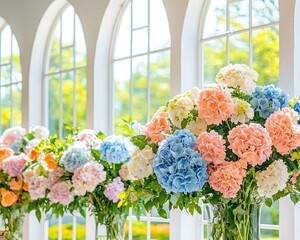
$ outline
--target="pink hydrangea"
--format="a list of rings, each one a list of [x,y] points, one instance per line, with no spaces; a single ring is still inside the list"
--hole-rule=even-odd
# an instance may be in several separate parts
[[[116,177],[111,183],[107,184],[106,188],[105,189],[104,194],[108,199],[113,201],[114,203],[118,202],[119,198],[118,197],[119,193],[125,190],[123,182],[122,182],[120,177]]]
[[[232,198],[236,197],[237,194],[241,187],[243,180],[243,179],[246,175],[247,162],[240,160],[236,162],[224,162],[218,165],[209,165],[208,172],[209,176],[208,181],[209,184],[213,189],[222,193],[224,198]]]
[[[228,136],[228,140],[230,144],[229,146],[232,150],[237,156],[253,166],[260,165],[267,160],[272,152],[272,143],[271,138],[267,130],[259,124],[252,123],[248,125],[244,124],[238,126],[234,128],[230,131]]]
[[[0,167],[3,171],[5,173],[13,177],[21,177],[22,175],[22,171],[25,166],[26,162],[26,158],[24,154],[21,154],[17,156],[14,155],[7,158],[1,162]]]
[[[50,189],[50,191],[48,195],[49,200],[53,203],[59,203],[65,206],[72,202],[74,199],[74,194],[72,190],[71,191],[72,185],[70,181],[60,181],[53,185]]]
[[[25,134],[26,134],[26,130],[23,128],[19,126],[15,126],[15,127],[10,128],[4,131],[3,136],[2,134],[2,139],[3,143],[5,146],[9,146],[11,144],[16,141],[21,141]]]
[[[220,84],[215,84],[207,87],[200,91],[197,102],[198,113],[200,118],[204,119],[208,125],[213,124],[219,125],[223,121],[227,120],[230,117],[234,110],[234,103],[229,90]]]
[[[28,191],[32,200],[36,200],[40,198],[44,198],[45,196],[46,190],[48,187],[48,179],[43,176],[33,176],[29,178],[28,185]]]
[[[203,132],[198,136],[196,144],[196,150],[198,150],[201,155],[208,163],[219,164],[225,161],[226,155],[225,140],[222,138],[223,137],[213,130],[210,132]]]
[[[145,135],[150,138],[153,143],[157,143],[160,142],[166,138],[168,133],[171,129],[170,126],[170,122],[169,122],[167,113],[159,110],[159,111],[155,113],[155,114],[149,123],[147,123],[144,130],[143,130]]]
[[[49,188],[51,188],[53,186],[57,183],[61,181],[60,178],[62,176],[66,173],[62,168],[58,167],[57,168],[57,169],[50,172],[48,176],[48,180]]]
[[[99,183],[103,182],[106,178],[106,173],[103,169],[102,165],[96,162],[89,162],[76,169],[72,178],[72,182],[74,187],[74,194],[84,196],[86,192],[92,192],[96,187]]]
[[[84,129],[78,133],[78,139],[79,141],[84,143],[87,147],[92,146],[94,148],[98,148],[101,142],[101,140],[96,136],[96,132],[94,130],[88,129]]]
[[[273,145],[274,145],[279,153],[283,155],[288,154],[292,150],[300,146],[300,127],[296,122],[300,119],[298,113],[293,110],[289,108],[284,108],[284,109],[276,111],[267,118],[265,126],[271,137]]]

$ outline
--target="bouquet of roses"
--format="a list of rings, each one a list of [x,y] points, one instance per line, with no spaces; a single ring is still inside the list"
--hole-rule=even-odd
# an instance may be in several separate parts
[[[25,213],[31,200],[28,191],[28,185],[23,182],[22,175],[22,171],[25,167],[26,163],[31,161],[35,158],[36,154],[34,147],[40,143],[45,138],[47,138],[49,133],[47,129],[41,126],[37,126],[28,133],[27,134],[25,129],[20,127],[13,127],[5,131],[1,137],[0,150],[0,197],[1,201],[0,206],[0,214],[4,222],[4,226],[6,231],[5,235],[6,239],[19,239],[21,236],[21,227]]]
[[[209,203],[212,207],[213,222],[210,235],[214,239],[228,239],[249,240],[259,233],[258,220],[251,219],[261,204],[265,203],[269,206],[275,201],[289,194],[293,202],[298,202],[300,198],[300,160],[300,130],[299,121],[300,103],[299,98],[294,98],[289,102],[287,94],[282,90],[272,85],[262,87],[255,84],[258,77],[256,72],[245,65],[237,64],[228,66],[220,70],[216,77],[217,83],[206,86],[202,89],[195,88],[170,100],[167,105],[159,109],[150,122],[146,124],[143,134],[132,138],[132,142],[139,148],[128,163],[130,172],[134,172],[145,163],[153,172],[144,175],[133,182],[132,188],[128,189],[127,194],[135,194],[139,196],[144,205],[149,210],[152,206],[162,209],[162,205],[168,201],[170,208],[186,208],[191,214],[195,210],[201,213],[201,209],[198,205],[200,199],[205,203]],[[165,217],[165,212],[161,210],[160,214]],[[127,203],[125,197],[122,203]]]

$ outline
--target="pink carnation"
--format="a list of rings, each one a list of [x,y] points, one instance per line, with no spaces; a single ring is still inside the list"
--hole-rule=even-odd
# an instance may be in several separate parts
[[[65,206],[72,202],[74,199],[74,195],[72,189],[71,191],[72,186],[70,181],[60,181],[62,182],[58,182],[51,187],[48,195],[49,199],[52,203],[59,203]]]
[[[230,93],[223,85],[219,84],[215,84],[207,87],[204,90],[200,91],[197,102],[198,113],[200,118],[204,119],[208,125],[213,124],[219,125],[223,121],[227,120],[230,117],[234,110],[234,103]]]
[[[21,154],[17,156],[14,155],[7,158],[1,162],[0,167],[3,171],[5,173],[11,176],[12,177],[21,177],[23,168],[25,167],[26,159],[24,154]]]
[[[240,160],[236,162],[224,162],[218,165],[210,165],[208,169],[209,179],[208,177],[208,182],[211,187],[215,190],[221,192],[225,198],[232,198],[236,197],[237,193],[240,189],[243,181],[243,179],[246,175],[246,173],[247,163],[242,160]]]
[[[2,136],[3,143],[5,146],[9,146],[11,144],[16,141],[21,141],[25,134],[26,134],[26,130],[24,128],[17,126],[10,128],[4,131],[3,135]]]
[[[159,111],[155,113],[155,114],[150,122],[146,124],[145,129],[143,130],[145,135],[150,138],[153,143],[157,143],[162,141],[163,140],[167,137],[167,133],[171,130],[170,126],[170,122],[169,122],[167,113],[165,112]]]
[[[210,163],[217,164],[223,163],[226,157],[225,140],[222,138],[223,137],[213,130],[210,132],[203,132],[198,136],[196,144],[196,148],[204,159],[208,162]]]
[[[101,140],[96,136],[96,132],[94,130],[88,129],[84,129],[78,133],[78,139],[79,141],[84,143],[86,147],[92,146],[94,148],[98,148],[101,142]]]
[[[288,154],[292,150],[300,146],[300,127],[297,123],[299,116],[295,111],[289,108],[285,108],[277,111],[270,115],[266,122],[265,126],[271,137],[273,144],[276,148],[279,153],[283,155]]]
[[[36,200],[40,198],[44,198],[45,196],[46,189],[48,188],[48,179],[43,176],[33,176],[29,178],[28,185],[28,191],[32,200]]]
[[[244,160],[253,166],[260,165],[267,160],[272,152],[271,148],[272,144],[271,138],[267,130],[259,124],[252,123],[249,125],[243,124],[238,126],[234,128],[230,131],[228,136],[228,140],[230,144],[229,146],[236,155],[240,158]]]
[[[89,162],[76,169],[72,178],[72,180],[74,188],[74,194],[84,196],[87,191],[90,192],[94,191],[94,190],[99,183],[104,181],[106,178],[106,173],[103,169],[102,165],[96,162]]]
[[[105,189],[104,194],[108,199],[113,201],[114,203],[118,202],[119,198],[118,197],[119,193],[125,190],[123,182],[122,182],[120,177],[118,177],[114,179],[113,182],[112,182],[108,184],[107,185]]]

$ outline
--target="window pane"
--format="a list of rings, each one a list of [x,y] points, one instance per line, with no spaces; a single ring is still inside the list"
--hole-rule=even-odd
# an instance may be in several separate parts
[[[6,85],[11,83],[11,64],[7,64],[9,65],[5,65],[0,68],[1,70],[1,85],[3,85],[1,86]]]
[[[144,29],[141,29],[133,31],[132,35],[133,39],[132,46],[132,54],[134,55],[144,53],[146,53],[148,49],[148,29],[146,28],[142,28]]]
[[[262,208],[261,219],[261,224],[265,224],[278,225],[279,223],[279,203],[278,201],[274,203],[271,208],[268,207],[264,205]]]
[[[114,72],[113,71],[114,78],[114,117],[115,129],[120,124],[122,123],[122,118],[128,119],[130,116],[130,64],[130,60],[124,60],[120,61],[116,61],[113,66]]]
[[[168,21],[166,13],[162,0],[151,0],[150,3],[150,50],[152,51],[168,47],[170,47],[171,43],[169,26],[168,25]]]
[[[62,76],[62,107],[63,111],[62,112],[62,123],[65,124],[73,126],[73,121],[74,117],[73,113],[74,109],[74,101],[73,103],[74,95],[74,83],[73,81],[74,75],[72,71],[61,74],[63,75]],[[66,136],[68,132],[64,127],[63,130],[63,136]]]
[[[61,19],[62,23],[62,46],[68,46],[73,44],[74,40],[74,11],[73,7],[70,6],[64,11]]]
[[[259,30],[253,32],[253,67],[260,75],[257,82],[258,85],[274,84],[277,85],[278,83],[279,69],[279,31],[278,27],[274,27],[270,28],[267,28]]]
[[[206,15],[203,36],[204,38],[215,35],[218,35],[226,32],[226,12],[227,0],[212,0],[210,4],[208,11]]]
[[[49,130],[51,134],[54,134],[59,132],[59,126],[60,106],[59,104],[60,100],[60,84],[59,75],[54,75],[46,78],[46,80],[48,83],[48,110],[48,124]]]
[[[114,51],[114,58],[116,59],[129,56],[130,54],[131,34],[131,8],[129,7],[128,6],[123,16],[119,30],[117,37],[116,45]]]
[[[204,79],[203,79],[205,84],[215,82],[215,77],[218,72],[220,68],[224,67],[226,64],[226,39],[224,38],[219,38],[221,39],[212,40],[203,44],[203,51],[204,55],[203,59],[204,75]]]
[[[9,63],[11,60],[11,48],[12,34],[11,30],[9,26],[6,26],[3,30],[1,34],[1,64]]]
[[[52,216],[50,220],[49,221],[48,228],[48,232],[49,240],[57,240],[58,238],[59,227],[58,224],[58,219]]]
[[[87,84],[86,73],[86,69],[81,69],[76,71],[76,108],[77,122],[75,125],[83,129],[86,127],[86,99],[87,91],[86,93]]]
[[[261,240],[279,240],[279,231],[277,230],[271,230],[261,229]]]
[[[146,222],[138,221],[132,221],[132,240],[143,240],[147,239],[147,224]]]
[[[52,41],[51,46],[50,53],[50,57],[48,61],[49,62],[49,66],[47,72],[51,73],[54,72],[58,72],[60,69],[60,39],[55,36]]]
[[[85,40],[83,30],[78,16],[76,15],[75,19],[76,23],[75,30],[75,55],[76,67],[86,66],[86,51]]]
[[[74,49],[73,47],[70,47],[62,49],[62,54],[61,52],[62,56],[61,55],[62,62],[62,70],[64,70],[74,68]]]
[[[146,26],[148,25],[148,0],[132,0],[132,22],[133,29]]]
[[[132,66],[133,88],[133,94],[132,98],[133,110],[133,114],[132,116],[133,120],[136,120],[144,124],[147,122],[147,115],[148,111],[147,106],[148,98],[148,94],[147,87],[148,89],[147,78],[147,67],[148,65],[147,60],[147,56],[143,56],[141,57],[137,57],[132,59]]]
[[[247,65],[249,65],[249,33],[247,32],[233,36],[229,38],[230,52],[230,63],[234,64],[235,63],[241,64],[243,63]]]
[[[249,26],[249,0],[241,0],[243,1],[238,1],[229,5],[229,13],[230,17],[229,21],[230,25],[230,30],[238,30],[246,28],[250,27]]]
[[[21,121],[22,113],[21,115],[22,103],[21,94],[22,88],[22,84],[20,83],[16,84],[13,84],[12,87],[12,91],[13,109],[13,125],[21,125]]]
[[[10,127],[11,123],[11,87],[9,86],[7,87],[2,87],[0,88],[1,92],[1,112],[2,110],[1,119],[2,131]]]
[[[150,226],[151,232],[151,239],[162,240],[167,240],[169,239],[170,231],[170,225],[169,223],[151,222],[151,228]]]
[[[252,5],[253,5],[252,13],[253,17],[253,26],[254,26],[271,23],[272,22],[279,21],[279,9],[278,0],[251,0],[253,1]]]
[[[170,51],[165,51],[157,53],[150,55],[150,117],[152,117],[159,107],[166,104],[170,97]]]

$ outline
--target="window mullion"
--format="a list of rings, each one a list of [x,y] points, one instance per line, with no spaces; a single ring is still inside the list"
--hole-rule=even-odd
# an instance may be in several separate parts
[[[229,40],[229,36],[230,35],[226,34],[226,60],[227,66],[230,62],[230,49]],[[226,32],[229,32],[230,24],[230,19],[229,21],[230,16],[229,11],[229,0],[227,0],[226,9]]]

